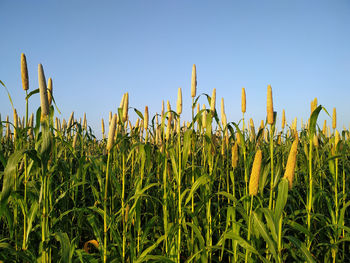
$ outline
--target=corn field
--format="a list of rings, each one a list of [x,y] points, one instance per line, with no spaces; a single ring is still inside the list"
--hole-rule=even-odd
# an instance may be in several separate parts
[[[97,139],[88,125],[86,115],[79,122],[73,112],[68,121],[62,118],[55,104],[52,78],[46,80],[42,64],[38,68],[39,88],[30,91],[26,58],[22,53],[21,69],[26,108],[25,116],[19,116],[13,106],[14,115],[0,121],[0,262],[228,262],[350,262],[350,230],[349,197],[350,147],[349,130],[337,131],[336,110],[329,116],[331,127],[324,123],[322,128],[317,124],[318,113],[328,111],[314,99],[311,103],[309,122],[297,129],[297,118],[290,124],[286,123],[285,112],[281,112],[282,124],[276,125],[277,114],[273,108],[272,86],[267,86],[266,117],[256,130],[253,119],[245,120],[246,104],[246,89],[242,88],[242,118],[236,122],[227,120],[223,98],[220,113],[216,106],[216,89],[211,95],[203,94],[197,96],[197,81],[195,64],[192,70],[191,90],[185,92],[192,97],[192,118],[188,123],[182,120],[182,91],[179,87],[176,109],[172,109],[168,101],[166,110],[163,101],[159,115],[149,116],[148,107],[141,111],[135,109],[138,118],[134,124],[129,120],[129,93],[124,95],[116,112],[110,112],[108,122],[101,119],[102,139]],[[39,94],[41,103],[34,114],[27,111],[30,98]],[[207,100],[207,105],[199,105],[199,98]],[[0,82],[6,91],[5,82]]]

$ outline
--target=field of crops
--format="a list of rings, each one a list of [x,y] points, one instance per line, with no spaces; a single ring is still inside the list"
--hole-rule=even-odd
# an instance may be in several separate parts
[[[39,89],[29,88],[26,58],[22,53],[21,62],[23,89],[27,111],[25,116],[18,116],[14,108],[14,115],[0,121],[0,262],[176,262],[350,262],[350,234],[349,193],[350,150],[349,129],[337,130],[335,107],[329,119],[330,127],[325,123],[319,127],[317,120],[319,113],[328,110],[317,104],[317,99],[311,102],[310,118],[306,124],[298,128],[296,118],[292,124],[286,123],[284,111],[277,114],[282,117],[281,129],[277,129],[271,86],[267,87],[266,119],[261,122],[256,130],[253,120],[245,120],[246,105],[245,90],[242,89],[242,119],[227,121],[223,98],[220,107],[216,107],[216,90],[206,97],[208,104],[199,106],[196,88],[196,69],[193,65],[191,89],[184,92],[192,97],[192,118],[188,123],[182,120],[182,90],[178,91],[177,105],[172,109],[168,101],[166,109],[163,102],[159,115],[149,116],[147,107],[143,111],[134,110],[139,117],[134,124],[129,119],[129,93],[124,94],[117,112],[111,113],[108,121],[101,120],[103,139],[96,139],[84,116],[82,122],[72,113],[68,121],[61,118],[55,105],[52,79],[46,80],[42,64],[38,68]],[[35,113],[28,112],[30,97],[40,95],[41,104]]]

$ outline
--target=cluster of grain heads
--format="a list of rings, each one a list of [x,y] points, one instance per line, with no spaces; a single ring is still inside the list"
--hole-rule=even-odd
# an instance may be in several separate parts
[[[80,119],[72,112],[67,125],[66,120],[55,117],[54,130],[48,121],[49,129],[45,129],[46,121],[37,132],[38,124],[34,126],[34,114],[27,122],[14,111],[13,122],[6,118],[6,138],[1,137],[0,152],[0,173],[7,174],[3,166],[12,162],[11,155],[17,151],[27,154],[27,158],[15,163],[16,187],[6,208],[17,221],[12,226],[16,234],[9,228],[6,217],[0,217],[1,232],[3,245],[0,251],[0,260],[9,254],[13,262],[32,262],[31,255],[42,255],[39,260],[50,262],[60,261],[64,248],[59,238],[72,248],[71,253],[72,260],[89,260],[107,262],[173,261],[178,262],[258,262],[304,262],[308,259],[329,262],[332,256],[335,262],[348,262],[349,217],[347,193],[349,143],[347,130],[331,133],[325,121],[323,130],[324,136],[316,131],[311,133],[312,119],[301,121],[301,133],[297,134],[297,119],[286,129],[285,110],[282,111],[281,131],[276,129],[273,113],[271,85],[268,87],[267,114],[266,122],[262,120],[257,131],[252,117],[242,131],[234,122],[228,122],[225,110],[224,98],[221,98],[220,122],[215,107],[216,89],[207,97],[209,104],[203,104],[203,111],[196,95],[197,81],[196,68],[193,64],[191,82],[192,112],[192,123],[184,121],[180,124],[180,115],[184,112],[181,87],[177,91],[176,114],[172,110],[168,100],[166,112],[163,100],[160,115],[149,116],[147,106],[134,125],[128,111],[128,93],[124,94],[116,115],[110,112],[108,138],[103,118],[101,120],[102,140],[96,140],[87,132],[87,117],[85,113]],[[40,151],[45,132],[52,132],[50,152],[35,160]],[[246,92],[242,87],[241,109],[243,116],[243,124],[246,111]],[[281,187],[287,192],[284,201],[289,205],[281,207],[279,201]],[[47,81],[47,94],[49,107],[52,82]],[[317,99],[311,102],[311,113],[317,109]],[[311,246],[317,242],[322,242],[322,246]],[[48,160],[44,169],[41,160]],[[8,247],[12,248],[11,253],[4,252]],[[13,241],[6,243],[12,233]],[[11,135],[10,124],[15,128]],[[22,251],[19,245],[23,242]],[[26,256],[22,261],[21,254]]]

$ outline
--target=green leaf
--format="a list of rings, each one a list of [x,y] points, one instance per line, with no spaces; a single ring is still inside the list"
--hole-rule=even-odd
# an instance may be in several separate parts
[[[282,178],[278,186],[278,193],[275,210],[275,216],[274,214],[275,220],[275,224],[278,225],[279,220],[281,216],[283,210],[286,204],[288,196],[288,181],[286,178]]]
[[[276,243],[272,240],[267,231],[265,227],[265,224],[262,223],[255,212],[252,212],[253,216],[254,224],[257,229],[267,244],[270,252],[271,252],[276,261],[278,261],[278,258],[276,250]]]
[[[14,112],[15,108],[13,104],[12,99],[8,90],[5,84],[0,80],[0,82],[4,87],[6,89],[11,105]]]
[[[192,186],[191,190],[185,202],[185,206],[186,206],[188,202],[189,202],[196,191],[201,185],[204,185],[210,182],[211,179],[210,178],[208,175],[202,175],[196,180]]]
[[[134,110],[137,114],[142,120],[144,119],[143,115],[140,111],[135,108],[134,109]]]
[[[304,243],[303,243],[294,237],[292,236],[286,236],[286,238],[292,242],[298,249],[300,249],[304,256],[306,261],[309,262],[316,262],[313,258],[311,254],[307,249]]]
[[[164,234],[163,236],[159,237],[155,243],[143,251],[142,253],[137,260],[134,261],[134,263],[137,263],[142,262],[146,260],[146,256],[152,251],[166,238]]]
[[[308,138],[312,139],[314,134],[316,130],[316,124],[318,116],[320,112],[323,108],[322,105],[319,105],[312,113],[310,119],[309,131],[309,135],[310,137]]]
[[[192,130],[188,129],[184,134],[183,143],[183,155],[182,164],[185,169],[187,163],[189,150],[191,145],[191,140]]]
[[[0,202],[1,206],[3,206],[7,204],[7,200],[11,193],[12,192],[15,181],[17,166],[23,157],[24,150],[18,150],[11,155],[5,168],[3,182],[3,186],[2,191],[0,195]]]
[[[27,100],[33,95],[39,93],[39,89],[38,89],[31,91],[26,97],[25,99]]]
[[[60,247],[61,262],[69,262],[70,250],[70,241],[68,237],[67,233],[57,232],[58,233],[54,233],[55,239],[60,242],[61,248]]]

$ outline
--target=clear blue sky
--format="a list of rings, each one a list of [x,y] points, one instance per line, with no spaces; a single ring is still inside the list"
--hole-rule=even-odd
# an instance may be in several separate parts
[[[29,68],[30,90],[37,89],[37,63],[43,63],[46,78],[53,77],[54,96],[64,118],[68,119],[72,110],[79,119],[86,112],[88,120],[96,135],[100,136],[100,118],[108,119],[109,110],[115,113],[124,92],[129,92],[129,105],[143,111],[147,104],[151,113],[160,112],[162,99],[170,101],[175,109],[178,86],[183,88],[184,108],[183,119],[190,119],[190,88],[192,64],[197,64],[198,87],[197,94],[204,93],[211,94],[213,88],[217,89],[217,107],[224,96],[228,121],[238,122],[241,117],[241,88],[245,86],[247,97],[247,118],[253,117],[256,127],[266,115],[266,92],[268,83],[272,85],[274,104],[280,122],[282,109],[286,109],[286,116],[289,123],[297,116],[299,128],[301,117],[305,122],[309,117],[311,100],[317,97],[319,104],[324,105],[331,115],[333,107],[337,108],[339,130],[350,125],[350,0],[308,1],[303,0],[283,1],[164,1],[89,1],[85,0],[35,1],[0,0],[0,30],[1,34],[0,51],[0,78],[7,86],[12,96],[14,103],[20,114],[24,114],[24,92],[22,88],[20,70],[20,54],[25,52]],[[12,110],[4,88],[0,86],[0,111],[3,120],[8,113],[12,117]],[[39,105],[39,95],[30,100],[30,110],[35,111]],[[322,112],[319,123],[326,118],[330,124],[331,119]],[[136,120],[136,114],[131,111],[131,119]]]

